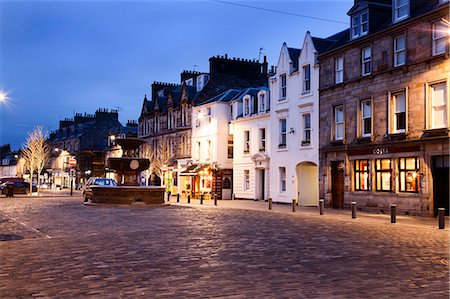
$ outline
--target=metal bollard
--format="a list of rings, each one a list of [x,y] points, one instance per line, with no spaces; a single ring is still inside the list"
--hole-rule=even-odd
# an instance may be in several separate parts
[[[178,192],[177,197],[177,203],[181,202],[180,201],[180,195]]]
[[[445,229],[445,208],[438,208],[439,225],[439,229]]]
[[[168,192],[168,202],[170,202],[171,194],[171,192]]]
[[[294,199],[292,199],[292,212],[296,212],[296,200]]]
[[[232,198],[230,199],[235,200],[235,194],[233,192],[232,197]]]
[[[390,209],[391,207],[391,223],[396,223],[396,212],[397,208],[396,204],[391,204]]]
[[[217,206],[217,194],[214,194],[214,205]]]
[[[202,193],[200,196],[200,204],[203,205],[204,196]]]
[[[351,202],[352,218],[353,219],[357,218],[356,217],[356,202]]]
[[[268,200],[269,206],[269,210],[272,210],[272,198],[269,198]]]
[[[320,200],[319,201],[319,207],[320,215],[323,215],[324,213],[324,200],[322,199]]]
[[[190,204],[191,199],[191,195],[188,195],[188,204]]]

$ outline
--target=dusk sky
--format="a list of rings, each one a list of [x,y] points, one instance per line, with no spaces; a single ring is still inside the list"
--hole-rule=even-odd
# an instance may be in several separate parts
[[[209,71],[209,57],[226,53],[230,56],[256,60],[261,46],[270,66],[276,64],[283,41],[289,46],[299,48],[307,31],[318,37],[327,37],[348,27],[349,19],[346,13],[353,4],[353,0],[303,1],[242,1],[235,5],[221,1],[4,1],[0,3],[0,90],[7,91],[9,99],[4,103],[0,103],[0,144],[10,143],[13,149],[19,149],[33,126],[43,125],[47,131],[57,130],[60,119],[71,118],[76,112],[94,113],[97,108],[119,109],[119,118],[124,125],[128,119],[138,120],[144,95],[150,93],[150,85],[154,81],[179,83],[179,74],[184,70]],[[306,18],[299,15],[339,21],[343,23]],[[281,14],[269,10],[285,12]],[[254,6],[262,9],[246,7]]]

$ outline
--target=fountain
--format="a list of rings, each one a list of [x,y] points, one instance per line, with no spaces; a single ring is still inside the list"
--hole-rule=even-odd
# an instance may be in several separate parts
[[[137,138],[118,138],[114,140],[121,148],[123,152],[122,157],[114,157],[108,158],[109,168],[115,170],[118,178],[118,186],[93,186],[91,199],[93,203],[131,204],[137,202],[142,202],[146,204],[164,204],[164,194],[165,188],[158,186],[139,186],[139,173],[148,168],[150,163],[149,159],[139,157],[139,147],[145,142]]]

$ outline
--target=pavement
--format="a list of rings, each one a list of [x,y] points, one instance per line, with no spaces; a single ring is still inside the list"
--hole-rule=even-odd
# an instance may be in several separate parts
[[[78,194],[74,196],[51,196],[11,198],[0,197],[0,236],[6,241],[0,242],[0,298],[42,297],[85,298],[116,298],[131,297],[152,298],[221,297],[246,298],[250,297],[285,298],[380,298],[388,297],[407,298],[449,298],[449,229],[438,230],[436,218],[398,216],[398,223],[391,225],[389,215],[358,213],[356,219],[351,219],[351,212],[326,209],[324,215],[318,215],[317,209],[299,207],[294,214],[290,206],[274,204],[271,212],[265,202],[243,201],[219,201],[216,208],[210,200],[201,205],[197,201],[176,203],[173,197],[168,207],[151,207],[140,204],[128,206],[100,205],[83,205],[82,197]]]

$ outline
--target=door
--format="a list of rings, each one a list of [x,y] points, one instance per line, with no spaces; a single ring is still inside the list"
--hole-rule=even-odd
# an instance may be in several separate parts
[[[332,191],[332,208],[338,209],[342,209],[344,206],[344,162],[342,161],[335,161],[333,162],[332,163],[332,185],[331,183]]]
[[[433,174],[433,191],[434,215],[436,216],[438,212],[438,208],[445,208],[445,215],[449,216],[449,170],[450,172],[449,164],[450,166],[449,160],[450,160],[449,156],[434,156],[433,159],[432,176]]]
[[[261,183],[260,182],[261,190],[261,200],[265,200],[265,171],[263,168],[260,172],[261,176],[260,174],[260,181]]]

